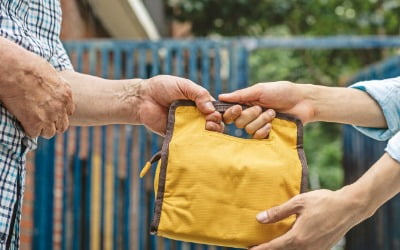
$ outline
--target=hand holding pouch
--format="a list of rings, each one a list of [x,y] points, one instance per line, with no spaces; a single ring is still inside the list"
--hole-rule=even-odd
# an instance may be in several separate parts
[[[287,232],[294,223],[295,216],[291,216],[279,222],[271,224],[259,224],[254,217],[261,211],[281,204],[305,190],[307,177],[307,165],[302,144],[302,124],[297,118],[283,114],[278,114],[272,123],[272,129],[268,139],[245,139],[205,130],[205,119],[203,114],[198,111],[193,102],[187,101],[177,101],[170,106],[167,131],[161,153],[161,159],[158,164],[154,183],[156,196],[154,216],[151,226],[151,233],[177,240],[230,247],[245,248],[269,241]],[[215,101],[216,110],[223,112],[232,105]]]

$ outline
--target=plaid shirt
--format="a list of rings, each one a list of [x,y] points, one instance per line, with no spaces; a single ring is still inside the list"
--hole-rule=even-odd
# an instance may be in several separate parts
[[[61,26],[61,10],[59,0],[0,0],[0,36],[13,41],[24,48],[41,56],[54,66],[59,71],[73,68],[59,38],[59,34]],[[22,199],[24,191],[25,179],[25,158],[28,151],[33,150],[36,146],[36,139],[31,139],[26,136],[18,121],[2,106],[0,101],[0,250],[7,249],[19,249],[19,227],[21,215]]]

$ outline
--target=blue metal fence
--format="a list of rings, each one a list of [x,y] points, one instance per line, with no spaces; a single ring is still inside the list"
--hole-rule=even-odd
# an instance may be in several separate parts
[[[154,199],[152,187],[152,175],[140,180],[137,175],[147,159],[160,148],[160,138],[148,131],[144,127],[116,125],[93,128],[72,128],[65,134],[48,141],[40,139],[40,146],[36,154],[36,166],[41,166],[35,169],[35,194],[34,221],[35,229],[33,249],[53,249],[53,225],[54,197],[53,193],[55,168],[62,168],[61,249],[223,249],[209,246],[190,244],[164,239],[149,235],[149,224],[152,214]],[[145,41],[112,41],[106,40],[66,42],[65,46],[77,71],[114,79],[139,77],[146,78],[159,74],[172,74],[188,78],[206,87],[215,96],[220,93],[246,87],[248,79],[248,57],[252,50],[263,48],[296,48],[321,49],[344,48],[400,47],[400,38],[360,37],[333,37],[335,38],[259,39],[240,39],[215,41],[202,39],[187,41],[166,40],[153,42]],[[352,140],[347,133],[345,140]]]
[[[34,249],[51,249],[53,245],[53,227],[52,214],[54,206],[54,197],[52,193],[54,178],[54,158],[47,158],[49,153],[55,157],[62,157],[63,179],[61,219],[62,220],[61,249],[181,249],[185,248],[195,249],[200,246],[161,239],[149,235],[149,223],[153,212],[154,197],[151,186],[152,178],[139,179],[138,174],[147,159],[160,148],[160,138],[150,133],[143,127],[114,125],[97,128],[72,128],[65,134],[49,141],[41,140],[36,156],[37,166],[42,165],[36,172],[37,199],[43,196],[44,201],[35,205],[35,240]],[[65,46],[77,71],[114,79],[139,77],[146,78],[159,74],[171,74],[185,77],[201,84],[216,95],[224,91],[229,91],[247,86],[247,50],[232,43],[202,40],[189,42],[180,41],[146,42],[114,41],[68,42]],[[101,197],[97,201],[93,198],[98,188]],[[61,154],[56,154],[54,148],[61,144]],[[98,230],[92,225],[92,221],[98,221]],[[100,178],[95,178],[96,172],[100,172]],[[209,249],[208,245],[201,248]],[[98,211],[93,207],[99,207]]]

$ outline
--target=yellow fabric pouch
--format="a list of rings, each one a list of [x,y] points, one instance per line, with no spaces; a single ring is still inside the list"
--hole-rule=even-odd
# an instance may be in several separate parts
[[[302,124],[297,118],[283,114],[278,114],[272,123],[272,129],[268,139],[245,139],[205,130],[205,118],[190,101],[176,101],[170,108],[166,135],[161,152],[161,159],[158,163],[154,182],[156,197],[155,213],[151,226],[151,233],[177,240],[223,246],[245,248],[266,242],[283,234],[289,230],[294,222],[295,215],[274,224],[259,224],[254,217],[262,210],[281,204],[305,190],[307,177],[307,165],[302,144]],[[214,105],[221,113],[233,104],[215,102]],[[143,171],[142,177],[151,165],[149,162]],[[160,157],[153,157],[152,162],[156,161]]]

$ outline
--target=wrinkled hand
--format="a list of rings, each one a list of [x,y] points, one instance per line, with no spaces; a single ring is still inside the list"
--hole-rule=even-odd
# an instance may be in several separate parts
[[[191,81],[190,80],[178,77],[166,75],[159,75],[143,81],[141,85],[142,90],[140,94],[142,99],[140,106],[139,117],[140,122],[153,131],[164,136],[166,130],[166,126],[169,106],[175,101],[185,99],[194,101],[198,109],[205,115],[206,121],[206,129],[214,131],[222,132],[224,128],[222,121],[222,115],[218,112],[215,109],[211,102],[214,100],[207,90]]]
[[[18,63],[11,63],[3,66],[0,72],[9,72],[1,77],[2,85],[7,91],[1,91],[0,96],[0,100],[10,113],[14,115],[21,124],[25,132],[29,137],[34,138],[40,136],[47,138],[51,138],[57,132],[62,133],[69,127],[69,117],[74,111],[74,105],[72,99],[72,92],[67,82],[59,77],[55,69],[43,59],[29,54],[30,58],[25,58],[25,60],[32,60],[31,67],[25,67]]]
[[[296,214],[297,218],[292,228],[285,234],[267,243],[251,248],[251,250],[287,250],[294,249],[327,250],[340,240],[350,228],[357,224],[362,220],[361,216],[362,214],[353,201],[346,193],[344,189],[336,191],[322,190],[318,190],[298,195],[280,206],[274,207],[262,212],[257,215],[257,220],[262,223],[273,223],[283,219],[291,215]]]
[[[298,88],[299,84],[294,84],[290,82],[283,82],[260,83],[244,89],[239,90],[226,94],[222,94],[218,97],[221,101],[251,105],[258,105],[267,108],[274,109],[275,111],[294,115],[300,119],[305,123],[312,121],[314,117],[314,110],[311,104],[305,97],[301,90]]]

